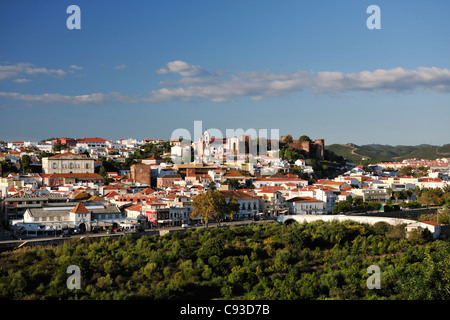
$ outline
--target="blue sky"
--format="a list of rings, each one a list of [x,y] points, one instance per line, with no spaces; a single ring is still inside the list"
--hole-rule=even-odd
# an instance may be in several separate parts
[[[248,0],[206,1],[34,1],[0,1],[0,139],[8,141],[21,140],[38,140],[51,137],[156,138],[167,139],[176,128],[185,128],[192,132],[195,119],[203,121],[203,129],[279,129],[282,135],[290,133],[295,137],[306,134],[313,138],[324,138],[326,143],[437,144],[449,143],[450,97],[450,1],[382,1],[378,0],[318,1],[252,1]],[[374,4],[381,8],[381,30],[370,30],[366,27],[367,7]],[[66,8],[73,3],[81,8],[81,30],[68,30]]]

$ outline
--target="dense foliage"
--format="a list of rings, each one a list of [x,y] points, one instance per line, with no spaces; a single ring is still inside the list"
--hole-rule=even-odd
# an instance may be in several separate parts
[[[441,146],[425,145],[425,144],[413,146],[402,146],[400,145],[396,146],[372,144],[368,145],[357,145],[349,143],[345,145],[339,144],[335,144],[327,146],[327,149],[332,151],[336,154],[344,157],[353,162],[358,162],[363,158],[368,158],[374,163],[381,161],[401,161],[405,159],[412,159],[416,158],[423,159],[436,159],[441,158],[447,154],[450,148],[449,144]]]
[[[419,233],[405,241],[403,229],[380,223],[373,226],[356,224],[350,221],[344,223],[319,221],[315,223],[282,225],[273,222],[234,227],[196,229],[164,236],[146,236],[135,239],[128,235],[115,239],[106,237],[96,240],[87,238],[82,241],[69,240],[58,246],[22,248],[0,254],[0,297],[10,299],[134,299],[139,298],[162,299],[210,299],[214,298],[239,299],[450,299],[450,242],[431,241]],[[78,265],[81,271],[81,289],[67,290],[66,283],[69,276],[66,272],[69,265]],[[368,290],[366,283],[369,276],[366,269],[371,265],[378,265],[381,271],[381,289]]]

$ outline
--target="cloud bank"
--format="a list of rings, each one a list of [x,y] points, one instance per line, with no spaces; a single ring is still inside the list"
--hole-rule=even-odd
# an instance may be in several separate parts
[[[25,76],[41,75],[41,74],[54,76],[61,77],[66,76],[67,72],[61,69],[49,69],[41,67],[37,67],[29,63],[18,63],[14,65],[0,65],[0,80],[17,78],[20,79],[24,79]]]
[[[363,71],[355,73],[346,73],[338,71],[325,71],[317,72],[300,70],[292,73],[275,73],[268,71],[242,71],[233,73],[210,71],[180,60],[167,62],[165,67],[158,69],[156,73],[162,76],[173,74],[181,77],[174,80],[159,81],[158,88],[150,88],[147,94],[138,96],[124,95],[118,92],[104,93],[96,93],[71,96],[56,94],[46,94],[34,95],[9,92],[0,92],[0,97],[31,102],[79,104],[100,104],[114,102],[126,102],[133,103],[138,102],[155,103],[169,101],[191,102],[193,101],[232,102],[238,99],[249,99],[255,101],[284,96],[298,92],[307,91],[313,94],[334,94],[356,92],[405,93],[420,91],[450,93],[450,69],[431,67],[419,67],[415,69],[405,69],[400,67],[391,69],[379,69],[372,71]],[[0,79],[11,78],[13,73],[16,77],[26,74],[38,73],[64,75],[64,70],[50,70],[43,68],[36,68],[28,64],[5,67],[0,65]]]

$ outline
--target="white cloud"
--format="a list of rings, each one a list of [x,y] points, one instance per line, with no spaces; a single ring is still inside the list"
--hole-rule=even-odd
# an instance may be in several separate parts
[[[208,72],[200,67],[198,66],[191,65],[183,61],[179,60],[175,60],[167,63],[167,68],[162,68],[156,71],[159,74],[167,74],[171,72],[173,73],[177,73],[184,77],[190,77],[204,74],[208,74]]]
[[[161,68],[159,69],[155,72],[162,75],[164,74],[168,74],[169,72],[170,71],[164,68]]]
[[[6,98],[28,102],[51,103],[81,104],[100,104],[114,102],[136,102],[132,96],[124,96],[118,92],[102,93],[96,93],[80,95],[71,96],[58,94],[59,93],[51,94],[47,93],[43,94],[24,94],[12,92],[0,92],[0,97],[4,97]]]
[[[314,94],[328,94],[332,95],[355,92],[380,92],[386,94],[419,91],[450,93],[450,70],[444,68],[430,67],[419,67],[415,69],[405,69],[400,67],[391,69],[379,69],[372,71],[363,71],[355,73],[346,73],[338,71],[325,71],[317,72],[300,70],[292,73],[274,73],[270,71],[242,71],[234,73],[216,72],[209,72],[198,66],[191,65],[183,61],[178,60],[167,63],[166,67],[155,71],[159,74],[177,73],[182,77],[178,79],[159,82],[158,87],[150,89],[147,95],[123,95],[119,93],[99,93],[71,96],[56,94],[31,95],[16,93],[0,92],[0,97],[25,101],[49,103],[56,102],[72,104],[94,103],[99,104],[110,102],[139,102],[156,103],[166,101],[172,101],[189,102],[199,100],[204,100],[214,102],[232,102],[242,98],[258,101],[304,91]],[[27,74],[23,71],[19,72],[6,68],[0,69],[0,77],[12,77],[8,72],[19,74]],[[42,72],[39,68],[35,68],[34,72]],[[23,77],[16,80],[23,79],[27,79]]]
[[[0,65],[0,80],[22,77],[25,75],[36,75],[41,74],[54,76],[59,77],[65,76],[67,72],[61,69],[49,69],[41,67],[37,67],[29,63],[19,63],[12,65]]]
[[[24,78],[20,78],[13,80],[14,82],[19,83],[24,83],[31,82],[32,80]]]
[[[71,66],[68,67],[75,70],[83,70],[83,67],[75,65],[71,65]]]
[[[123,64],[115,66],[114,65],[114,69],[119,70],[124,69],[128,66],[124,64]]]
[[[229,102],[241,97],[248,97],[254,101],[280,96],[309,89],[312,93],[327,94],[362,91],[368,92],[375,91],[388,93],[401,92],[409,92],[417,90],[426,90],[438,92],[450,92],[450,70],[433,67],[420,67],[413,70],[409,70],[401,68],[387,69],[380,69],[373,71],[362,71],[358,73],[346,73],[333,71],[329,72],[316,72],[299,71],[292,73],[247,72],[239,72],[228,77],[230,79],[223,79],[216,76],[205,78],[191,78],[185,77],[175,81],[160,82],[163,88],[150,90],[150,97],[145,100],[153,102],[177,100],[182,101],[191,101],[195,99],[206,100],[214,102]],[[181,72],[187,68],[185,63],[171,64],[170,72]]]
[[[378,69],[374,71],[364,71],[357,73],[353,73],[345,74],[341,72],[318,72],[314,83],[311,88],[318,92],[333,92],[356,91],[374,91],[376,90],[390,92],[400,92],[411,91],[419,89],[450,92],[450,70],[433,67],[420,67],[414,70],[409,70],[398,67],[393,69]]]

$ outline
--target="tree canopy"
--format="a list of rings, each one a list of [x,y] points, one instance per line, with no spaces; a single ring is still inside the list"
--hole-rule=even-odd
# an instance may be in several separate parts
[[[55,246],[24,247],[0,253],[0,298],[5,299],[181,299],[338,299],[413,299],[450,300],[450,241],[430,241],[429,236],[416,232],[411,238],[405,239],[401,226],[393,227],[382,222],[375,225],[357,224],[351,221],[341,222],[318,222],[284,225],[273,223],[261,223],[238,227],[189,229],[185,232],[177,232],[160,237],[155,235],[136,238],[127,235],[116,238],[106,238],[96,239],[87,237],[81,241],[69,240]],[[69,290],[66,284],[68,278],[67,269],[70,265],[79,266],[81,273],[81,289]],[[368,277],[367,268],[373,264],[380,268],[380,289],[370,290],[366,285]]]
[[[205,193],[199,194],[193,198],[193,212],[191,213],[191,217],[194,218],[200,217],[206,225],[211,220],[213,220],[220,223],[226,217],[233,219],[234,215],[238,211],[239,205],[235,198],[234,198],[227,202],[224,195],[221,191],[217,190],[210,190]]]

